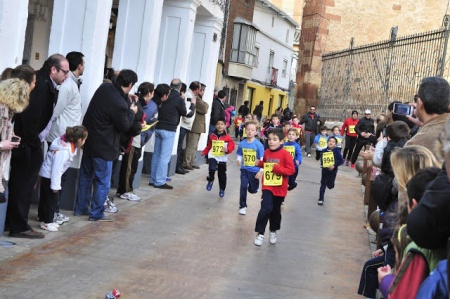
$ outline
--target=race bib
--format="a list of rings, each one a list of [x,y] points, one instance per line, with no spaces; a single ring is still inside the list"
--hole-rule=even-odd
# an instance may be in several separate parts
[[[295,146],[293,146],[286,145],[285,144],[284,149],[287,150],[290,154],[293,159],[295,156]]]
[[[300,128],[296,128],[297,132],[298,132],[298,136],[301,136],[301,129]]]
[[[215,157],[219,157],[224,156],[224,152],[223,150],[224,144],[224,140],[212,140],[212,155]]]
[[[238,120],[237,123],[238,127],[241,125],[242,121],[243,120]]]
[[[327,142],[326,138],[320,137],[322,138],[320,138],[318,143],[319,147],[324,148],[326,147],[327,143]]]
[[[243,137],[246,138],[247,136],[245,127],[244,126],[243,133]]]
[[[273,165],[274,167],[275,163],[266,163],[268,162],[264,163],[264,185],[267,186],[281,186],[282,184],[282,176],[278,174],[273,173]]]
[[[351,125],[347,128],[349,129],[349,133],[354,134],[356,133],[355,129],[355,125]]]
[[[342,142],[342,138],[340,138],[336,137],[337,142],[337,146],[340,147],[341,147]]]
[[[256,164],[256,151],[252,149],[245,149],[244,147],[243,152],[244,167],[245,166],[255,166]]]
[[[334,165],[334,153],[332,152],[323,152],[322,157],[322,164],[323,168],[328,168],[330,166]]]

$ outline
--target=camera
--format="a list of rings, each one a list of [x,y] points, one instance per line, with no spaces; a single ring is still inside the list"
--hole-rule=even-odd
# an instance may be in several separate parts
[[[11,137],[11,142],[20,142],[20,138],[16,136],[12,136],[14,137]]]
[[[393,114],[409,116],[413,116],[414,111],[414,107],[410,105],[406,104],[399,103],[395,103],[393,107]]]

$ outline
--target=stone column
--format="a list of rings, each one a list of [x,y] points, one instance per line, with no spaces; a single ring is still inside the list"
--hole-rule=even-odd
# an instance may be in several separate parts
[[[112,0],[78,0],[76,1],[55,1],[54,4],[49,46],[49,55],[56,53],[60,53],[64,55],[72,51],[78,51],[84,53],[85,67],[85,71],[82,77],[83,83],[80,88],[83,116],[86,111],[90,101],[93,95],[103,80],[103,76],[106,48],[111,14]],[[62,209],[72,210],[77,188],[79,168],[81,161],[81,154],[78,154],[67,171],[67,176],[61,198],[60,204]]]
[[[7,67],[13,67],[22,64],[22,58],[23,54],[28,14],[28,0],[18,0],[14,1],[6,0],[0,0],[0,28],[3,28],[0,31],[0,73]]]

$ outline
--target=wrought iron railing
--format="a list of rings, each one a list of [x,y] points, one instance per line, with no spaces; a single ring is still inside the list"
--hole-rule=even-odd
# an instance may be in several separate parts
[[[449,35],[449,23],[444,19],[443,29],[397,38],[397,30],[395,26],[391,31],[391,36],[389,40],[353,48],[353,38],[350,43],[350,48],[342,51],[334,52],[323,55],[322,78],[319,96],[319,109],[321,117],[333,120],[341,120],[349,116],[352,110],[362,111],[366,109],[371,109],[373,115],[386,112],[388,104],[392,101],[397,100],[404,102],[411,102],[422,78],[430,76],[442,76],[448,80],[450,73],[447,58],[447,46]]]

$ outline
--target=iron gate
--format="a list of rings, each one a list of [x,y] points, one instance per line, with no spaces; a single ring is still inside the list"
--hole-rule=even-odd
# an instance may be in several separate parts
[[[389,103],[395,100],[407,103],[412,101],[422,78],[432,76],[442,76],[448,80],[449,74],[448,64],[446,60],[450,18],[446,15],[443,24],[443,29],[397,38],[397,27],[391,28],[391,36],[389,40],[353,48],[353,37],[349,49],[322,55],[322,79],[319,94],[319,109],[322,118],[333,120],[342,120],[350,115],[352,110],[364,111],[366,109],[372,109],[372,115],[386,112]]]

